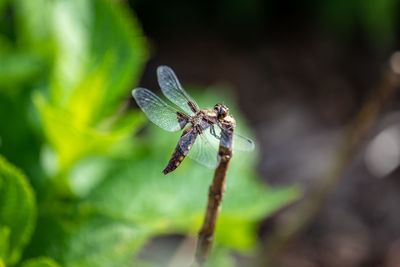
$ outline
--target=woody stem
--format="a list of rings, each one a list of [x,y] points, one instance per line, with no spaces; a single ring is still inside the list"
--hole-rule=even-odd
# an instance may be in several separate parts
[[[198,235],[198,239],[195,257],[195,261],[194,266],[201,266],[205,263],[211,248],[213,240],[215,227],[218,217],[218,215],[225,191],[226,177],[227,172],[232,153],[232,147],[230,144],[229,148],[225,147],[220,144],[218,154],[220,159],[219,164],[215,172],[212,183],[209,188],[208,201],[207,207],[203,224],[201,229]],[[232,144],[233,128],[231,130],[222,132],[221,140],[224,139],[224,143]]]

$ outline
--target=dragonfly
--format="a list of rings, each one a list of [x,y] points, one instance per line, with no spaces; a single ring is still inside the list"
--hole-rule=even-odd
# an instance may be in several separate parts
[[[218,151],[219,146],[232,147],[234,151],[252,151],[254,148],[254,142],[250,139],[241,135],[234,133],[233,138],[233,144],[223,144],[220,133],[228,127],[235,126],[235,121],[232,115],[229,114],[229,108],[225,105],[221,104],[217,104],[211,109],[200,109],[198,105],[195,101],[183,88],[173,70],[167,66],[159,66],[157,69],[157,76],[158,82],[164,96],[177,106],[176,108],[168,104],[151,91],[145,88],[136,88],[132,91],[132,95],[141,109],[152,122],[164,130],[172,132],[183,130],[182,134],[163,173],[167,174],[173,171],[179,166],[186,156],[209,168],[216,168],[219,162]]]

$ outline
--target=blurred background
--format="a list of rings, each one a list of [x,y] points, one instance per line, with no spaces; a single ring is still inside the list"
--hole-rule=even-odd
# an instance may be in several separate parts
[[[214,173],[188,159],[174,172],[165,176],[161,174],[181,134],[166,132],[150,123],[130,96],[130,91],[137,86],[145,87],[161,95],[156,78],[156,66],[167,65],[174,69],[185,88],[202,107],[211,107],[216,103],[226,103],[238,121],[237,131],[255,139],[256,149],[253,153],[236,153],[229,170],[227,190],[217,226],[215,243],[207,266],[341,266],[400,266],[400,179],[400,104],[398,90],[400,83],[400,4],[398,0],[309,0],[299,1],[251,0],[184,1],[106,0],[0,0],[0,266],[188,266],[192,261],[196,236],[203,220],[208,188]]]

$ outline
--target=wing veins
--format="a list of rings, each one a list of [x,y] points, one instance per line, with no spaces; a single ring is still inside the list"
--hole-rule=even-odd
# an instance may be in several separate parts
[[[181,126],[179,122],[178,115],[179,111],[169,105],[156,95],[148,89],[142,88],[137,88],[132,91],[132,96],[136,101],[138,105],[146,115],[153,123],[167,131],[176,131],[181,130]]]
[[[157,74],[158,82],[164,95],[172,102],[190,115],[194,114],[195,110],[200,110],[197,104],[190,96],[182,87],[177,77],[172,69],[166,66],[159,66],[157,69]],[[194,105],[191,107],[190,101]]]

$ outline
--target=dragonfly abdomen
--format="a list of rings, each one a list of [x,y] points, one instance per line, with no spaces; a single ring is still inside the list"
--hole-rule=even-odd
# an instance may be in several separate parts
[[[167,174],[175,170],[181,163],[189,152],[193,145],[195,141],[198,134],[198,133],[195,128],[189,127],[183,133],[170,159],[166,167],[163,171],[164,174]]]

